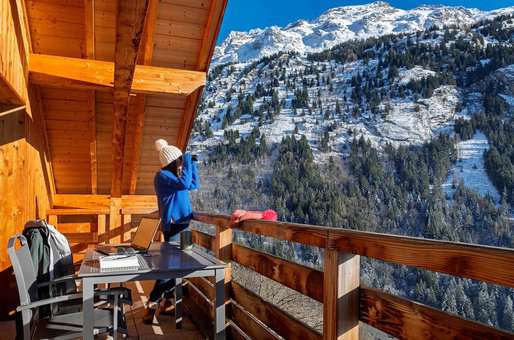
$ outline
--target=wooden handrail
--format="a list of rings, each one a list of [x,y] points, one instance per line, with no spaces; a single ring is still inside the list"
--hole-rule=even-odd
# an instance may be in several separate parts
[[[337,339],[343,330],[345,339],[353,338],[355,328],[343,325],[348,316],[356,318],[401,339],[420,337],[431,338],[453,338],[458,337],[511,339],[514,334],[456,316],[437,309],[377,290],[359,286],[358,279],[359,266],[358,255],[488,282],[514,287],[514,250],[503,248],[402,236],[358,231],[345,229],[280,222],[249,220],[230,225],[230,216],[195,213],[193,219],[224,228],[231,228],[288,241],[292,241],[325,248],[325,257],[328,253],[339,258],[340,264],[336,261],[333,265],[324,266],[325,273],[237,244],[231,244],[231,255],[230,259],[300,293],[322,302],[329,300],[331,309],[324,302],[324,320],[332,325],[324,328],[325,338]],[[266,325],[279,334],[298,337],[305,330],[302,325],[299,333],[290,328],[297,321],[232,281],[232,298],[236,301],[232,307],[232,316],[248,335],[253,326]],[[347,291],[355,294],[355,303],[342,305],[348,312],[339,313],[340,307],[334,307],[335,298],[347,290],[340,288],[328,295],[325,289],[337,285],[339,279],[344,285],[350,284],[347,275],[356,275],[355,287]],[[198,231],[193,231],[193,242],[210,249],[216,248],[215,237]],[[273,339],[272,334],[262,329],[253,334]],[[280,321],[287,322],[287,328],[282,330]],[[250,301],[241,306],[241,296]],[[349,272],[341,272],[340,263]],[[353,305],[357,307],[356,313],[352,313]],[[356,260],[355,265],[351,265],[349,260]],[[318,336],[311,334],[305,336]]]
[[[389,262],[417,267],[447,274],[479,280],[514,288],[514,249],[487,246],[395,235],[367,232],[338,228],[306,225],[282,222],[255,220],[248,220],[231,226],[237,229],[283,240],[290,241],[348,252]],[[230,221],[229,216],[194,213],[194,217],[202,222],[211,224]]]
[[[497,284],[514,288],[514,249],[503,248],[479,245],[402,236],[358,231],[343,229],[331,228],[329,241],[335,249],[398,264],[413,266],[433,271]]]
[[[468,320],[462,318],[425,305],[392,295],[376,289],[360,288],[360,320],[399,339],[415,339],[419,338],[434,339],[514,339],[514,333],[499,330],[484,324]]]
[[[280,222],[249,220],[230,225],[230,216],[195,213],[194,218],[204,223],[237,229],[288,241],[293,241],[325,248],[325,254],[345,254],[344,259],[360,255],[391,262],[503,285],[514,288],[514,250],[503,248],[402,236]],[[514,338],[514,334],[456,316],[440,310],[377,290],[356,285],[360,294],[356,295],[358,319],[401,339],[420,338],[441,338],[470,337],[508,339]],[[231,260],[236,262],[301,293],[322,302],[326,299],[334,304],[334,300],[319,294],[326,293],[326,274],[268,254],[236,244],[231,244]],[[282,324],[276,320],[284,320],[286,314],[246,290],[232,281],[232,297],[237,303],[236,295],[243,296],[254,302],[242,306],[236,303],[232,307],[234,320],[247,327],[257,327],[261,324],[268,326],[279,334],[290,336],[294,330],[282,329]],[[211,250],[215,245],[215,237],[198,231],[193,231],[193,241]],[[334,266],[325,266],[325,270],[332,274],[338,271]],[[257,329],[255,335],[272,337],[270,332],[267,336],[265,331]],[[347,274],[358,273],[358,262]],[[329,338],[337,338],[339,329],[336,334],[325,335]],[[336,312],[334,323],[342,321]],[[243,330],[249,334],[253,330],[245,330],[243,325]],[[291,327],[290,319],[286,327]],[[294,337],[303,333],[293,333]],[[333,333],[332,326],[327,329]],[[350,338],[354,335],[344,334]]]
[[[51,209],[47,209],[47,215],[63,216],[84,215],[96,215],[109,214],[109,208],[101,208],[87,209],[65,208],[55,208]]]
[[[414,338],[416,334],[411,332],[422,332],[426,337],[441,338],[453,335],[491,335],[496,339],[512,338],[512,334],[432,308],[428,306],[389,294],[376,289],[361,287],[360,292],[360,320],[398,338],[405,339]],[[232,260],[298,292],[322,302],[323,273],[319,271],[290,262],[262,252],[239,245],[233,243],[232,250]],[[213,285],[205,279],[205,282],[193,282],[207,297],[213,295]],[[199,231],[193,230],[194,239],[205,244],[212,242],[212,236]],[[245,319],[244,315],[238,315],[242,322],[252,322]],[[238,310],[236,305],[235,313],[244,313]],[[438,327],[432,327],[435,323]]]

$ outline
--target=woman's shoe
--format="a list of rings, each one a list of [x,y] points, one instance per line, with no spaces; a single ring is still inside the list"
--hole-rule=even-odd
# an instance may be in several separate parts
[[[166,315],[174,315],[174,298],[168,298],[170,299],[165,299],[161,304],[159,310],[159,314]]]
[[[154,317],[157,310],[156,308],[148,308],[148,306],[145,310],[145,314],[143,317],[143,323],[149,325],[153,324]]]

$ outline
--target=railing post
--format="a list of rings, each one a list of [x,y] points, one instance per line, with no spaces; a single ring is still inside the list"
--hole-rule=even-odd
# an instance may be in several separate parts
[[[107,238],[106,231],[106,215],[104,214],[100,214],[98,215],[97,216],[97,241],[101,243],[106,242]]]
[[[47,220],[49,224],[55,226],[57,229],[58,220],[58,216],[56,215],[48,215],[48,216]]]
[[[324,257],[323,309],[323,338],[331,340],[359,340],[359,296],[360,274],[360,256],[349,253],[343,253],[327,247]]]
[[[115,197],[111,197],[110,204],[109,223],[109,227],[107,241],[106,243],[121,243],[122,236],[123,232],[122,223],[121,209],[122,205],[122,199]]]
[[[132,238],[132,230],[133,232],[132,223],[132,215],[130,214],[123,214],[122,212],[122,226],[123,238],[123,242],[127,243],[128,241],[129,243]]]
[[[232,247],[233,231],[231,227],[218,223],[216,226],[216,233],[214,241],[214,246],[213,250],[216,256],[217,257],[228,264],[228,266],[225,271],[225,300],[229,300],[230,284],[232,277],[231,263],[232,257]]]

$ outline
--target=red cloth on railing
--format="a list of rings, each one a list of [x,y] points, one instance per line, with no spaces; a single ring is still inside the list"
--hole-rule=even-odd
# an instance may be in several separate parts
[[[278,217],[278,216],[277,212],[271,209],[268,209],[263,212],[262,218],[263,220],[267,220],[276,221]]]
[[[271,209],[266,210],[262,212],[260,211],[247,211],[238,209],[233,212],[231,218],[231,223],[237,223],[245,220],[252,219],[256,219],[276,221],[278,217],[277,212]]]

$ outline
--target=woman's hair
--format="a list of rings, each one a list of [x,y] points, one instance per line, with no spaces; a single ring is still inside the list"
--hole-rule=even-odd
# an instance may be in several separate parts
[[[181,176],[181,168],[183,161],[183,159],[181,155],[180,157],[175,160],[163,168],[165,170],[167,170],[171,172],[176,176],[178,177]]]

